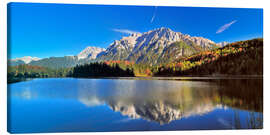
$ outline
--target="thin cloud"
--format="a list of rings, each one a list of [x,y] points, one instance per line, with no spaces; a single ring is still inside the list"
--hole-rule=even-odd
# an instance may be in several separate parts
[[[132,120],[136,120],[133,118],[123,118],[125,119],[118,120],[113,123],[123,123],[128,122]]]
[[[156,15],[157,7],[156,5],[154,11],[152,18],[151,18],[150,22],[151,24],[154,20]]]
[[[113,31],[122,33],[127,34],[139,33],[139,32],[126,29],[112,29]]]
[[[217,121],[223,125],[227,127],[233,127],[228,121],[221,118],[218,118]]]
[[[216,35],[217,34],[221,33],[227,29],[233,24],[236,22],[237,22],[237,20],[233,20],[233,21],[222,26],[216,31]]]

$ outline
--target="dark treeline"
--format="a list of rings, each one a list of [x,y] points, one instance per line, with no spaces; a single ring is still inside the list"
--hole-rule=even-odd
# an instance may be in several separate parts
[[[121,67],[117,64],[109,65],[103,62],[97,63],[99,62],[94,62],[96,63],[92,63],[83,65],[77,65],[77,66],[73,68],[73,71],[70,77],[133,77],[134,75],[133,69],[131,68],[125,68],[127,69],[119,68]]]
[[[71,68],[70,68],[52,69],[39,66],[33,66],[25,64],[21,64],[23,65],[13,66],[8,66],[7,80],[9,84],[10,83],[17,82],[25,80],[28,78],[41,78],[58,77],[65,77],[71,74]]]
[[[263,79],[223,79],[221,80],[213,80],[214,82],[215,83],[221,86],[222,86],[220,90],[218,90],[219,96],[220,94],[220,99],[219,99],[222,104],[230,106],[235,108],[239,108],[247,110],[252,110],[258,112],[263,112]]]
[[[122,66],[124,65],[119,66],[119,63],[115,63],[107,64],[104,62],[94,62],[96,63],[91,63],[82,65],[78,65],[73,68],[69,68],[53,69],[37,66],[33,66],[24,64],[16,66],[8,66],[8,72],[7,77],[8,83],[10,83],[22,81],[26,80],[28,78],[49,78],[76,77],[80,77],[84,78],[91,77],[133,77],[135,76],[132,68],[128,66]]]

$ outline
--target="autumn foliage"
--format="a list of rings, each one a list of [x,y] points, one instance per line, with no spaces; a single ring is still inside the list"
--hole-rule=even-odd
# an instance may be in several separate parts
[[[263,75],[263,39],[254,39],[252,40],[242,41],[230,44],[224,47],[209,51],[202,52],[183,59],[179,59],[178,61],[159,67],[159,71],[154,75],[159,76],[168,76],[191,75],[247,75]]]

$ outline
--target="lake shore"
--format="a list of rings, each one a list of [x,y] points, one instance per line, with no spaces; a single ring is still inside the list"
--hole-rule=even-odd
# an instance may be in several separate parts
[[[88,78],[79,77],[77,78],[87,79],[117,79],[134,80],[187,80],[191,81],[193,80],[197,81],[202,80],[211,80],[222,79],[220,80],[227,79],[263,79],[263,75],[233,75],[235,76],[227,75],[220,75],[216,76],[211,75],[213,76],[183,76],[179,77],[163,76],[144,76],[126,77],[86,77]],[[8,81],[8,84],[10,84],[25,81],[36,79],[49,79],[47,78],[26,78],[22,79],[16,79],[12,81]],[[59,79],[68,78],[75,78],[77,77],[59,77]],[[54,78],[53,76],[52,78]]]
[[[103,77],[100,79],[122,79],[139,80],[207,80],[224,79],[263,79],[263,75],[238,75],[232,76],[224,75],[220,76],[221,75],[217,76],[189,76],[173,77],[166,76],[154,77],[150,77],[152,76],[146,77]],[[93,79],[98,79],[96,78],[95,78]]]

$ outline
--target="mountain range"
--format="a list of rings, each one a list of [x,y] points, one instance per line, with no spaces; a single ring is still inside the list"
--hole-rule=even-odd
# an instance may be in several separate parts
[[[162,27],[157,29],[151,30],[147,32],[141,33],[134,33],[127,37],[123,37],[119,40],[116,40],[112,43],[106,49],[97,47],[92,47],[90,46],[81,51],[78,55],[74,56],[54,57],[47,58],[41,59],[34,57],[26,57],[13,59],[9,60],[9,65],[29,64],[30,65],[43,66],[53,68],[59,68],[72,67],[78,64],[82,64],[91,62],[95,61],[114,60],[123,60],[134,61],[135,63],[152,64],[157,64],[162,63],[171,62],[177,59],[186,57],[199,52],[213,49],[225,46],[227,42],[216,43],[206,38],[200,37],[193,37],[189,35],[179,32],[175,32],[168,28]]]
[[[23,56],[25,57],[13,59],[9,60],[9,64],[13,65],[28,64],[33,61],[37,61],[42,60],[40,58],[28,56]]]

